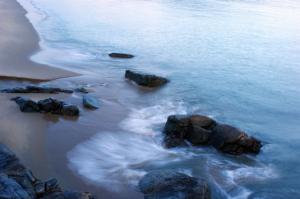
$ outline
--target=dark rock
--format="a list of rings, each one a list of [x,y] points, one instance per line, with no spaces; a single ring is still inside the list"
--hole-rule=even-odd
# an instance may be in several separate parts
[[[19,106],[20,110],[23,112],[39,112],[40,110],[39,105],[37,103],[32,100],[26,98],[20,97],[15,97],[17,98],[12,98],[12,100],[16,102]]]
[[[100,105],[99,104],[98,98],[97,100],[96,98],[86,95],[84,95],[83,98],[83,103],[84,107],[91,109],[98,109]]]
[[[31,199],[30,195],[23,189],[21,185],[20,185],[14,180],[10,178],[5,174],[1,173],[0,176],[0,198],[3,199]]]
[[[200,115],[172,115],[168,117],[168,118],[164,128],[164,134],[166,135],[164,141],[165,145],[169,148],[179,146],[183,144],[185,140],[188,140],[191,144],[196,145],[206,145],[209,143],[209,139],[213,128],[216,124],[214,120],[208,117]]]
[[[61,191],[61,189],[59,187],[57,179],[53,178],[54,179],[51,179],[45,182],[45,188],[46,192],[50,192]]]
[[[229,125],[221,124],[216,126],[213,130],[211,141],[212,145],[217,149],[225,153],[233,154],[235,155],[239,155],[245,153],[255,153],[255,154],[259,153],[262,146],[261,141],[260,141],[253,137],[248,136],[247,134],[239,129]]]
[[[144,193],[144,198],[147,199],[210,199],[211,197],[210,190],[207,183],[204,180],[191,177],[185,174],[170,170],[160,170],[158,171],[153,171],[147,174],[140,180],[139,185],[140,190]]]
[[[64,104],[61,111],[61,114],[67,116],[79,116],[79,114],[80,112],[78,107],[74,105],[70,105]]]
[[[1,92],[6,93],[48,93],[52,94],[61,93],[73,93],[73,91],[68,89],[63,89],[55,87],[36,86],[31,85],[24,87],[18,87],[10,89],[5,89],[1,90]]]
[[[51,98],[49,98],[35,102],[29,99],[24,98],[20,97],[18,97],[11,99],[14,101],[19,105],[21,111],[24,112],[35,112],[48,113],[61,115],[70,116],[79,116],[79,112],[80,112],[78,107],[74,105],[70,105],[58,100]]]
[[[62,108],[64,104],[64,103],[58,100],[51,98],[47,98],[49,99],[46,99],[38,101],[39,109],[40,107],[41,112],[57,114],[60,114]]]
[[[120,53],[111,53],[108,55],[112,58],[120,58],[127,59],[135,57],[133,56],[135,55]]]
[[[93,199],[92,194],[83,192],[85,193],[67,191],[63,192],[58,183],[56,179],[51,179],[45,182],[38,180],[32,173],[32,172],[24,167],[14,153],[8,149],[5,145],[0,144],[0,199],[32,199],[36,198],[49,199]]]
[[[125,74],[125,78],[130,80],[134,81],[137,85],[147,87],[158,87],[163,85],[169,82],[169,80],[163,77],[155,76],[157,75],[143,74],[139,73],[128,70],[126,70]]]

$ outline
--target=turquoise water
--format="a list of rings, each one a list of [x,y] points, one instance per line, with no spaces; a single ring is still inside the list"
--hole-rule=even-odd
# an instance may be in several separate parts
[[[121,132],[102,132],[76,146],[67,155],[72,171],[91,183],[117,193],[128,186],[135,186],[139,178],[149,170],[161,168],[174,168],[192,175],[207,178],[212,187],[214,198],[300,198],[300,165],[300,129],[300,2],[295,0],[259,1],[216,1],[135,0],[19,0],[29,12],[28,16],[41,36],[42,51],[34,56],[34,60],[74,70],[116,86],[115,92],[120,93],[119,102],[130,109],[129,115],[119,124]],[[160,131],[168,115],[177,113],[196,113],[208,115],[221,122],[232,124],[263,140],[265,145],[261,154],[257,156],[230,157],[218,153],[211,148],[166,150],[160,146],[161,135]],[[172,82],[161,89],[150,92],[138,90],[123,80],[124,69],[132,69],[159,74],[169,78]],[[106,55],[111,52],[123,52],[137,55],[133,60],[112,60]],[[121,198],[131,198],[122,194]]]

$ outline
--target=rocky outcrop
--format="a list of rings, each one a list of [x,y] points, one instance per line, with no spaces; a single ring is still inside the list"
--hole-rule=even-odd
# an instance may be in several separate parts
[[[185,140],[186,140],[195,145],[207,145],[213,129],[217,123],[212,119],[208,117],[200,115],[172,115],[168,117],[168,118],[164,128],[165,140],[165,144],[167,148],[183,145]]]
[[[0,198],[3,199],[93,199],[94,197],[89,193],[83,193],[71,191],[64,191],[59,185],[57,179],[51,179],[46,181],[42,181],[36,178],[29,169],[28,169],[23,165],[21,163],[14,153],[8,149],[4,144],[0,144]]]
[[[98,99],[97,99],[93,97],[88,95],[84,95],[83,98],[83,103],[84,107],[88,108],[89,109],[98,109],[100,106]]]
[[[182,146],[188,141],[190,143],[195,146],[211,145],[220,151],[231,154],[238,155],[245,153],[252,153],[256,154],[259,153],[262,146],[261,141],[253,137],[249,136],[244,132],[232,126],[223,124],[219,124],[211,118],[205,116],[199,115],[172,115],[168,117],[168,118],[164,128],[164,135],[165,133],[164,143],[167,148]]]
[[[210,190],[207,183],[204,180],[188,176],[188,175],[174,171],[170,170],[159,170],[157,171],[153,171],[147,174],[141,179],[139,183],[139,187],[142,193],[144,193],[144,198],[147,199],[210,199],[211,197]]]
[[[111,53],[108,55],[112,58],[118,58],[125,59],[129,59],[134,57],[134,55],[122,53]]]
[[[55,87],[36,86],[31,85],[24,87],[18,87],[9,89],[5,89],[1,90],[1,92],[6,93],[47,93],[51,94],[64,93],[73,93],[73,90],[67,89],[63,89]]]
[[[16,97],[11,99],[16,102],[19,106],[21,111],[24,112],[33,112],[48,113],[60,115],[71,116],[79,116],[79,109],[77,106],[73,105],[66,104],[65,102],[61,101],[51,98],[49,98],[36,102],[30,99],[25,98],[21,97]]]
[[[261,141],[260,141],[253,137],[249,136],[244,132],[232,126],[223,124],[221,124],[216,126],[213,130],[213,132],[211,138],[211,142],[213,146],[217,149],[226,153],[234,154],[235,155],[239,155],[245,153],[254,153],[256,154],[260,152],[260,148],[262,147]]]
[[[126,70],[125,74],[125,78],[130,80],[136,83],[137,85],[147,87],[158,87],[163,85],[169,82],[169,80],[163,77],[155,76],[157,75],[143,74],[139,73],[128,70]]]

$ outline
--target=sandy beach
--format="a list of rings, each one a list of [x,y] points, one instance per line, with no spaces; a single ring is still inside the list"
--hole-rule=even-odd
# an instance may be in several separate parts
[[[77,73],[45,65],[32,62],[29,58],[30,56],[39,50],[39,37],[36,32],[33,28],[32,25],[25,16],[26,12],[16,1],[8,0],[0,0],[0,72],[0,78],[13,79],[15,78],[20,79],[40,81],[44,81],[73,76],[78,75]]]

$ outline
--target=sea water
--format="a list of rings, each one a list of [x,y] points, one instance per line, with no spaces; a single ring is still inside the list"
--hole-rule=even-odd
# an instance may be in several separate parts
[[[259,0],[255,1],[239,0],[93,0],[18,0],[29,12],[27,16],[40,34],[42,50],[31,58],[36,61],[70,69],[81,73],[88,77],[93,76],[116,87],[119,94],[119,102],[130,110],[128,115],[119,125],[120,131],[116,132],[102,131],[79,144],[66,154],[70,169],[84,180],[113,192],[130,187],[136,187],[138,180],[149,170],[171,168],[193,176],[205,178],[211,185],[214,198],[296,198],[300,198],[300,111],[300,2],[296,0]],[[220,122],[236,126],[265,142],[262,151],[258,156],[247,155],[238,157],[224,155],[209,147],[199,148],[174,149],[168,150],[162,147],[161,142],[162,138],[161,131],[168,115],[175,114],[192,114],[208,115]],[[166,87],[152,91],[140,90],[122,79],[126,69],[152,73],[168,77],[171,81]],[[121,52],[134,54],[136,58],[129,60],[113,60],[106,55],[111,52]],[[118,198],[130,198],[124,194]]]

